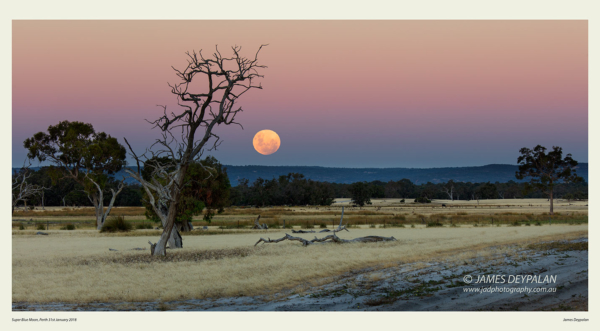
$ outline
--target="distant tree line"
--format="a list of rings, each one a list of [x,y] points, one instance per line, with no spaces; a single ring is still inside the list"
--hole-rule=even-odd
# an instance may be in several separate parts
[[[51,166],[49,167],[43,167],[36,171],[31,170],[32,176],[27,180],[32,184],[46,187],[42,194],[31,197],[27,202],[27,206],[93,206],[83,186],[72,178],[64,177],[57,177],[57,173],[55,168]],[[142,192],[139,185],[132,185],[130,184],[125,186],[115,201],[115,206],[142,206]],[[107,177],[105,190],[116,189],[120,181],[112,177]],[[108,204],[111,197],[108,195],[104,195],[105,204]]]
[[[231,187],[226,184],[220,184],[220,189],[229,192],[218,193],[219,189],[213,189],[212,194],[221,194],[229,199],[218,199],[220,202],[216,209],[221,209],[225,206],[231,205],[240,206],[244,205],[263,206],[288,205],[330,205],[335,198],[348,198],[360,205],[368,204],[371,199],[406,199],[406,203],[413,202],[417,199],[422,203],[436,199],[458,200],[533,198],[548,198],[547,195],[538,191],[526,192],[526,183],[511,181],[504,183],[477,183],[465,182],[427,183],[416,185],[407,179],[385,182],[381,181],[361,182],[346,184],[313,181],[297,173],[291,173],[268,180],[260,178],[251,183],[246,179],[241,179],[236,187]],[[33,171],[29,182],[49,188],[42,195],[34,196],[26,203],[30,206],[93,206],[82,186],[70,178],[53,179],[53,167],[43,167],[37,171]],[[554,191],[554,196],[562,199],[579,200],[588,198],[588,182],[567,184],[556,184]],[[115,206],[144,206],[142,189],[139,185],[127,184],[115,201]],[[107,189],[118,186],[120,181],[110,177],[105,185]],[[106,196],[106,200],[111,198]]]
[[[239,184],[231,189],[231,205],[252,205],[257,206],[280,205],[330,205],[335,198],[349,198],[359,205],[368,204],[370,199],[383,199],[388,198],[413,199],[405,202],[412,202],[416,199],[420,202],[426,202],[435,199],[463,200],[528,198],[549,198],[544,194],[539,192],[526,190],[528,184],[511,181],[504,183],[478,183],[449,181],[445,183],[428,183],[417,185],[407,179],[385,182],[381,181],[363,182],[358,182],[351,184],[345,184],[313,181],[305,178],[302,174],[291,173],[286,176],[281,176],[277,179],[266,180],[259,177],[252,185],[247,179],[239,180]],[[556,184],[555,189],[555,197],[567,199],[588,199],[588,186],[587,182],[569,184]]]
[[[281,205],[331,205],[336,195],[332,184],[325,182],[319,182],[307,179],[302,174],[296,173],[291,173],[269,180],[259,178],[250,185],[247,179],[240,180],[237,186],[231,188],[231,203],[234,205],[251,205],[258,206]]]

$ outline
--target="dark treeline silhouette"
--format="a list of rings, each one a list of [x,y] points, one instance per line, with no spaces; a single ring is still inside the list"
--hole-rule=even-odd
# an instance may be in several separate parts
[[[232,188],[230,197],[233,205],[252,205],[257,206],[280,205],[331,205],[335,196],[335,192],[331,183],[323,182],[319,182],[304,178],[303,174],[291,173],[285,176],[281,176],[277,179],[266,180],[259,178],[250,185],[247,179],[240,180],[237,186]]]
[[[526,198],[549,198],[545,194],[538,192],[525,192],[525,184],[512,181],[504,183],[478,183],[464,182],[428,183],[417,185],[406,179],[385,182],[381,181],[361,182],[350,184],[323,182],[306,179],[302,174],[290,173],[290,174],[269,180],[258,178],[252,184],[246,179],[239,180],[238,186],[230,188],[229,204],[237,206],[316,205],[330,205],[335,198],[344,198],[369,197],[374,199],[397,198],[412,202],[416,199],[424,202],[435,199],[454,200],[501,199]],[[52,179],[50,167],[43,167],[36,171],[32,171],[31,183],[49,188],[42,195],[33,197],[27,202],[27,206],[89,206],[93,206],[81,185],[68,178]],[[557,198],[575,200],[588,199],[588,182],[572,184],[556,184],[554,193]],[[142,191],[139,185],[127,184],[115,202],[115,206],[142,206]],[[107,190],[118,187],[118,181],[108,177]]]
[[[49,189],[44,190],[43,195],[38,195],[31,197],[27,202],[27,206],[93,206],[86,193],[82,185],[71,178],[62,177],[57,179],[56,172],[52,172],[52,167],[43,167],[35,171],[31,171],[32,175],[28,180],[31,184],[43,186]],[[125,186],[115,201],[115,206],[142,206],[142,192],[139,185],[132,185],[130,184]],[[108,176],[105,190],[109,191],[118,187],[119,180]],[[108,193],[104,198],[106,206],[109,202],[111,197]]]
[[[328,205],[336,198],[344,198],[364,200],[365,196],[377,199],[393,198],[418,199],[425,202],[432,199],[463,200],[529,198],[548,198],[545,194],[537,192],[525,192],[525,184],[512,181],[504,183],[478,183],[449,181],[445,183],[428,183],[416,185],[407,179],[385,182],[381,181],[361,182],[350,184],[319,182],[304,178],[303,174],[291,173],[286,176],[281,176],[277,179],[266,180],[259,178],[251,184],[247,179],[240,180],[238,186],[232,187],[231,198],[232,205],[252,205],[257,206],[280,205]],[[573,184],[556,184],[555,189],[555,195],[560,198],[571,199],[588,199],[588,187],[587,182]]]

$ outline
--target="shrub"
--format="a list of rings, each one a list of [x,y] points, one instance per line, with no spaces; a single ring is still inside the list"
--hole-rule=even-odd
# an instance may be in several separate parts
[[[314,224],[309,222],[304,222],[306,223],[302,224],[301,228],[310,229],[314,228]]]
[[[413,224],[412,223],[411,228],[415,228],[415,225]]]
[[[424,197],[419,197],[414,200],[415,203],[431,203],[431,200],[428,199]]]
[[[521,226],[521,223],[517,221],[515,221],[511,224],[514,226]]]
[[[392,222],[387,225],[390,227],[399,227],[403,228],[406,227],[402,224],[396,222]]]
[[[26,227],[23,223],[19,223],[19,230],[24,230]]]
[[[125,221],[125,220],[123,216],[114,216],[105,222],[100,231],[101,232],[127,232],[133,229],[131,223]]]
[[[535,226],[541,226],[542,225],[539,221],[535,223]]]
[[[149,222],[144,222],[142,223],[137,223],[135,227],[137,229],[153,229],[153,225]]]
[[[37,230],[46,230],[46,228],[44,224],[38,224],[37,226]]]
[[[400,203],[405,203],[405,199],[401,199]]]
[[[376,225],[375,224],[371,224],[370,223],[369,228],[376,228]]]
[[[438,222],[429,222],[431,223],[427,223],[426,227],[443,227],[443,224]]]
[[[527,222],[526,224],[525,222],[525,226],[531,226],[531,223]]]
[[[324,223],[322,223],[318,226],[321,228],[327,228],[327,225]]]
[[[61,230],[75,230],[75,225],[74,225],[70,223],[66,224],[63,228],[62,226]]]

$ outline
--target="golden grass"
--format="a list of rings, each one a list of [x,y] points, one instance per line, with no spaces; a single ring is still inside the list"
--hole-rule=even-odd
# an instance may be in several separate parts
[[[83,207],[79,208],[67,207],[59,208],[55,207],[47,210],[41,210],[15,211],[13,215],[14,218],[19,217],[40,217],[57,216],[61,217],[68,216],[95,216],[95,209],[92,207]],[[145,209],[144,207],[113,207],[111,210],[111,215],[133,216],[144,215]],[[106,211],[106,206],[103,211]]]
[[[148,257],[149,251],[131,251],[135,247],[148,248],[147,240],[156,241],[157,237],[138,237],[98,236],[92,231],[56,231],[47,236],[22,235],[14,236],[12,242],[13,302],[165,301],[182,299],[265,294],[272,294],[288,289],[308,288],[330,281],[329,277],[333,277],[349,271],[369,267],[385,267],[414,262],[429,262],[442,259],[464,259],[490,254],[489,246],[516,244],[527,245],[549,239],[564,239],[587,236],[587,225],[555,225],[538,227],[440,228],[423,228],[361,229],[339,235],[345,238],[372,235],[393,236],[399,240],[395,242],[360,244],[328,244],[303,247],[294,241],[252,247],[260,237],[280,238],[285,231],[271,231],[267,234],[259,232],[210,236],[184,236],[184,249],[168,251],[169,257],[153,259]],[[297,235],[312,239],[315,234]],[[119,251],[108,251],[108,247]]]

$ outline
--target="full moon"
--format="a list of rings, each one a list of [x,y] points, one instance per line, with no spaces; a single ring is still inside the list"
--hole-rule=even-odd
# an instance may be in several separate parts
[[[271,130],[264,130],[257,132],[253,139],[253,145],[256,151],[261,154],[265,155],[269,155],[275,153],[279,149],[280,145],[280,139],[277,133]]]

